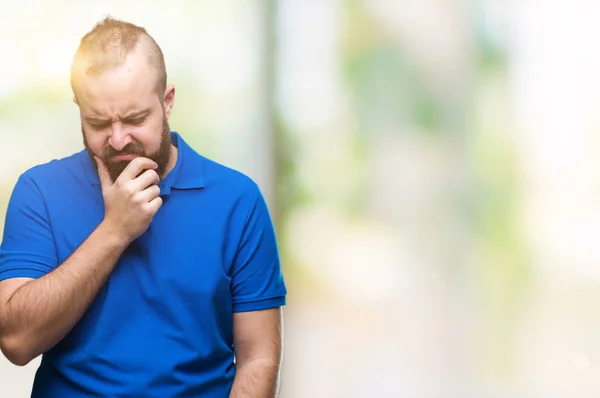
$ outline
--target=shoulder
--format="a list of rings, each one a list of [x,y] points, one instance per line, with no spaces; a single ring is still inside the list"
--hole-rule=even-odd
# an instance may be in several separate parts
[[[9,206],[7,210],[7,215],[19,213],[24,211],[30,214],[42,214],[54,192],[60,193],[71,192],[73,184],[64,176],[70,171],[77,170],[81,170],[81,165],[78,166],[77,154],[60,159],[55,159],[45,163],[39,164],[28,169],[19,176],[11,193]]]
[[[178,133],[175,133],[179,144],[179,152],[183,159],[183,162],[177,174],[175,184],[187,187],[202,187],[206,193],[210,192],[219,196],[229,197],[247,193],[257,193],[259,190],[257,183],[247,175],[240,171],[230,167],[201,154],[184,140]]]
[[[258,184],[250,177],[242,172],[200,155],[202,161],[205,186],[208,188],[214,187],[227,189],[232,192],[241,193],[255,193],[259,191]]]
[[[84,166],[81,158],[87,154],[83,151],[63,158],[56,159],[33,166],[22,173],[19,177],[19,182],[33,183],[40,189],[45,187],[54,189],[63,188],[65,184],[73,183],[73,176],[84,176]]]
[[[203,194],[205,198],[209,198],[216,208],[227,209],[228,212],[232,212],[245,219],[258,207],[266,206],[262,192],[257,182],[246,174],[240,171],[203,156],[199,155],[201,159],[201,165],[204,183]]]
[[[36,165],[23,172],[21,176],[36,179],[43,179],[56,174],[68,171],[72,171],[75,169],[80,169],[82,166],[80,157],[84,155],[82,151],[69,156],[57,159],[54,159],[47,162]]]
[[[187,181],[192,181],[198,184],[200,179],[205,192],[213,194],[222,197],[256,196],[260,191],[258,185],[251,177],[239,170],[235,169],[201,154],[193,148],[183,141],[183,148],[184,163],[183,170],[177,178]]]

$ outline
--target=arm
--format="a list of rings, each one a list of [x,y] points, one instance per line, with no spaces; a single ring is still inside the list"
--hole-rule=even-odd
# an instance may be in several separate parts
[[[235,313],[233,317],[233,331],[234,347],[236,358],[236,374],[229,398],[275,398],[278,393],[280,369],[282,361],[283,327],[282,308],[274,308],[265,310]]]
[[[105,207],[104,219],[92,234],[67,260],[57,267],[52,262],[53,238],[47,217],[40,210],[40,201],[30,201],[41,194],[19,186],[14,202],[10,204],[5,231],[5,238],[0,255],[0,266],[5,265],[13,279],[6,279],[0,283],[0,348],[10,361],[18,365],[24,365],[59,342],[76,324],[107,279],[119,258],[129,243],[143,233],[162,204],[157,186],[158,176],[154,170],[148,170],[136,178],[143,169],[156,169],[156,163],[147,158],[137,158],[129,164],[113,185],[105,167],[99,160],[98,167]],[[49,270],[37,279],[16,279],[31,268],[41,269]]]
[[[10,279],[0,282],[0,347],[8,359],[15,364],[22,366],[58,343],[74,326],[84,313],[108,277],[121,254],[127,246],[127,242],[118,239],[105,224],[101,224],[90,236],[60,267],[38,279],[24,279],[20,278]]]
[[[229,398],[273,398],[277,396],[280,369],[282,361],[282,339],[283,323],[281,307],[285,304],[286,289],[282,275],[275,234],[266,204],[260,192],[257,188],[248,195],[247,211],[244,215],[244,226],[230,273],[231,277],[231,290],[233,301],[233,344],[236,361],[236,372]]]

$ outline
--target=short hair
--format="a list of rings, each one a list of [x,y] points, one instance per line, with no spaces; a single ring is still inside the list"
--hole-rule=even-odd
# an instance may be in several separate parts
[[[162,51],[154,39],[147,32],[145,28],[107,16],[95,25],[93,29],[83,36],[74,57],[71,69],[71,86],[75,95],[78,84],[83,76],[90,76],[98,74],[122,64],[131,53],[140,45],[144,46],[150,66],[156,69],[158,77],[156,90],[160,96],[165,92],[167,76],[164,58]]]

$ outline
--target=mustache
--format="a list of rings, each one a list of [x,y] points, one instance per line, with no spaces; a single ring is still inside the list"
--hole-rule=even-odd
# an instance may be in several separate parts
[[[134,141],[128,144],[123,149],[119,151],[115,150],[112,146],[108,146],[103,150],[101,158],[107,160],[115,156],[135,154],[136,155],[144,155],[144,150],[143,146],[139,143]]]

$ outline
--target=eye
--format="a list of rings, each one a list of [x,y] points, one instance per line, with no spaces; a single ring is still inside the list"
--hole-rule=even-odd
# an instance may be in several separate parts
[[[132,119],[128,120],[127,123],[133,125],[140,125],[144,122],[146,118],[144,117],[139,117],[141,118]]]
[[[89,125],[95,130],[102,130],[108,127],[109,125],[108,123],[100,122],[90,122]]]

